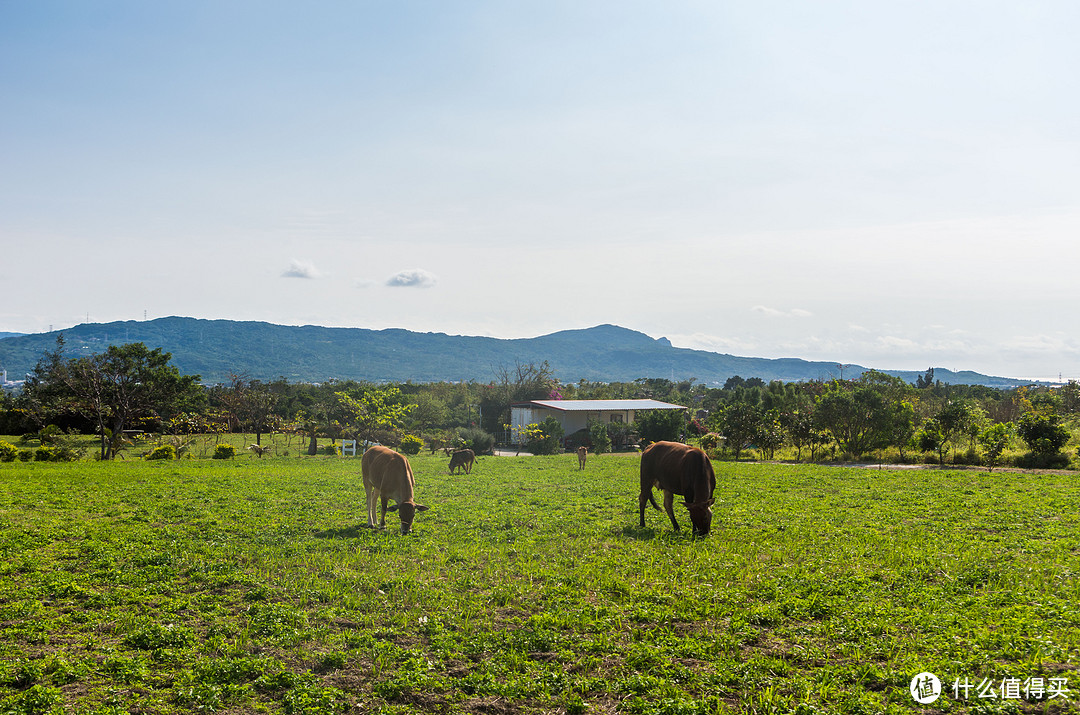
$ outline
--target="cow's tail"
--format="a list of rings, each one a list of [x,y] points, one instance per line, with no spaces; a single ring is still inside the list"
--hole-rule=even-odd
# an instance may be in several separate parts
[[[649,488],[648,495],[649,501],[655,510],[660,510],[660,508],[656,501],[654,497],[653,490]]]

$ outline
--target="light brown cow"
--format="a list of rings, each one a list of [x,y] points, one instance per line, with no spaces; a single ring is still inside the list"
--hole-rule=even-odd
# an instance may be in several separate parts
[[[377,527],[385,530],[385,518],[388,500],[394,500],[396,505],[389,507],[390,511],[399,511],[401,534],[408,534],[411,530],[416,511],[426,511],[428,507],[414,502],[414,481],[410,465],[406,457],[384,446],[377,445],[367,449],[362,458],[361,467],[366,496],[369,527],[376,528],[375,516],[377,507],[381,502],[381,511]]]
[[[642,453],[640,469],[639,522],[641,528],[645,526],[645,504],[650,501],[653,507],[659,510],[652,492],[653,486],[657,486],[664,492],[664,506],[675,531],[680,530],[673,511],[674,495],[684,496],[684,505],[688,508],[695,536],[706,536],[711,529],[713,494],[715,487],[715,475],[710,461],[702,450],[679,443],[661,441],[651,445]]]
[[[578,446],[577,453],[579,465],[579,470],[584,470],[587,458],[587,448],[584,446]]]
[[[475,455],[472,449],[462,449],[453,452],[449,465],[450,474],[454,474],[456,469],[461,468],[466,474],[470,474],[475,460]]]

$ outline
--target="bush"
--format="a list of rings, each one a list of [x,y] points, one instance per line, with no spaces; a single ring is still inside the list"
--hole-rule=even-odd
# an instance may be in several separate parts
[[[549,455],[558,454],[563,451],[563,428],[555,418],[549,416],[539,425],[540,431],[539,435],[529,440],[525,448],[530,452],[539,455]]]
[[[330,456],[341,456],[341,451],[339,446],[334,444],[323,445],[322,450],[323,454]]]
[[[232,445],[227,443],[217,444],[212,459],[231,459],[235,457],[236,453],[236,448]]]
[[[32,461],[33,457],[33,451],[29,449],[20,449],[18,455],[19,460],[23,462],[27,462]]]
[[[590,420],[587,427],[594,454],[603,454],[612,450],[612,441],[609,434],[608,425],[598,420]]]
[[[565,438],[565,446],[568,451],[574,451],[581,446],[591,447],[592,445],[589,432],[585,427],[572,433]],[[589,450],[595,452],[596,450]]]
[[[1070,461],[1070,456],[1064,452],[1059,451],[1046,453],[1030,452],[1016,458],[1014,461],[1015,466],[1027,469],[1065,469],[1069,467]]]
[[[55,452],[53,448],[46,446],[42,446],[33,450],[34,458],[35,461],[56,461],[54,456]]]
[[[714,452],[717,448],[721,446],[722,436],[715,432],[709,432],[702,435],[700,439],[700,445],[703,450],[710,453]]]
[[[494,449],[495,437],[483,430],[478,428],[466,428],[459,431],[459,437],[462,442],[461,448],[472,449],[476,455],[484,454],[491,454]]]
[[[160,445],[152,450],[145,458],[147,460],[174,460],[178,458],[176,448],[171,445]]]
[[[678,441],[684,428],[686,415],[683,410],[647,410],[638,412],[633,426],[643,442],[672,441]]]
[[[422,448],[424,444],[423,440],[419,437],[412,435],[405,435],[401,440],[400,448],[403,453],[407,455],[417,455]]]
[[[0,462],[13,462],[18,456],[19,450],[13,445],[4,441],[0,441]]]

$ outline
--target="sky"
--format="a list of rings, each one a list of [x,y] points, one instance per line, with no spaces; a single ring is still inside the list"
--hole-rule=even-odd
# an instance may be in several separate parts
[[[521,338],[611,323],[686,347],[753,357],[794,357],[906,371],[938,367],[1011,377],[1080,378],[1080,73],[1080,4],[1071,1],[617,0],[325,0],[314,3],[218,0],[0,0],[0,331],[41,332],[82,323],[178,316]]]

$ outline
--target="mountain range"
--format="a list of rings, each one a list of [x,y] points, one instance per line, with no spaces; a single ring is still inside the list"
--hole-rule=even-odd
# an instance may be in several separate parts
[[[695,379],[700,383],[718,387],[732,376],[788,381],[825,380],[841,376],[837,362],[746,357],[675,347],[667,340],[613,325],[563,331],[528,339],[505,339],[415,332],[402,329],[379,330],[309,326],[287,326],[258,322],[170,317],[144,321],[81,324],[65,330],[0,338],[0,369],[6,369],[10,380],[30,372],[44,353],[54,349],[57,335],[63,333],[66,356],[100,353],[109,345],[138,342],[170,352],[173,364],[184,374],[199,374],[205,384],[224,382],[233,374],[264,380],[286,379],[292,382],[321,382],[333,378],[375,382],[492,381],[498,370],[547,361],[560,381],[628,382],[640,378]],[[953,384],[979,384],[1004,388],[1027,384],[1031,381],[934,368],[936,379]],[[924,371],[880,370],[913,383]],[[856,377],[868,367],[844,364],[843,377]]]

